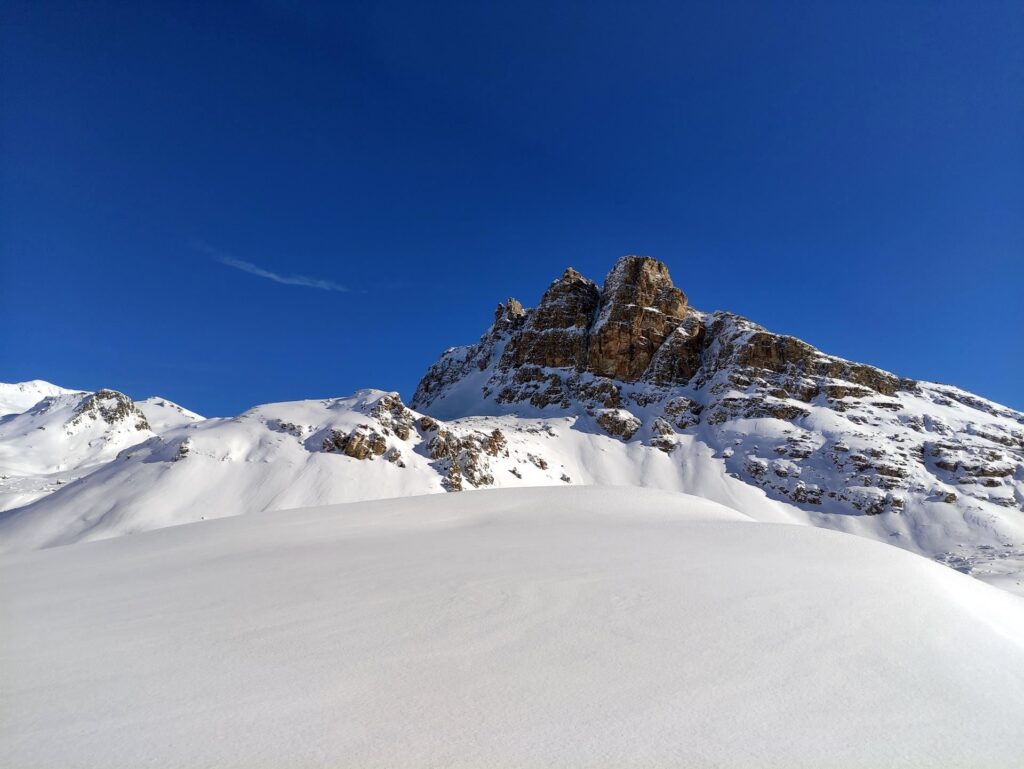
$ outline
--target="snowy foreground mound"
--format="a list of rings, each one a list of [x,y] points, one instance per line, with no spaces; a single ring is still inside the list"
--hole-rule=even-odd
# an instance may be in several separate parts
[[[755,767],[1018,766],[1024,751],[1024,602],[913,554],[861,538],[810,527],[755,522],[708,500],[656,490],[564,487],[489,491],[379,501],[208,521],[71,547],[6,555],[0,568],[0,604],[3,608],[0,765],[66,767],[501,767],[592,766]]]

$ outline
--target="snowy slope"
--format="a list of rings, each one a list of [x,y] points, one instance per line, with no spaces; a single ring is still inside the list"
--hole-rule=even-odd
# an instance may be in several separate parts
[[[54,396],[71,394],[79,391],[66,389],[42,380],[33,380],[19,383],[0,383],[0,417],[10,414],[19,414],[27,410],[44,398]]]
[[[924,559],[868,540],[809,527],[755,523],[705,500],[653,490],[561,487],[418,497],[209,521],[86,545],[5,556],[0,567],[0,597],[6,630],[1,636],[0,766],[44,766],[391,767],[395,766],[500,767],[585,766],[786,767],[1017,767],[1024,752],[1024,606],[1021,600]]]
[[[18,507],[48,494],[84,476],[113,459],[121,450],[145,440],[153,435],[144,416],[126,395],[110,390],[87,393],[56,388],[60,393],[44,396],[22,413],[9,413],[0,418],[0,510]],[[44,388],[32,388],[24,400],[30,400]]]
[[[484,487],[599,484],[631,485],[686,492],[717,501],[760,520],[812,524],[863,535],[931,557],[1016,592],[1024,592],[1024,520],[984,513],[911,495],[901,514],[853,515],[771,497],[743,467],[758,452],[767,456],[768,478],[781,481],[777,468],[795,466],[789,455],[800,453],[808,441],[836,444],[845,440],[853,456],[888,447],[900,434],[839,432],[832,410],[813,406],[802,427],[778,419],[737,420],[663,436],[647,426],[658,423],[660,403],[649,408],[631,407],[641,426],[629,440],[608,434],[599,421],[604,413],[541,417],[470,417],[442,422],[406,408],[395,394],[368,390],[347,398],[267,404],[233,418],[191,422],[133,445],[79,479],[46,488],[47,496],[0,514],[0,550],[18,550],[88,541],[209,518],[263,511]],[[950,403],[941,417],[958,430],[957,405]]]
[[[93,394],[77,392],[47,397],[23,413],[7,415],[0,423],[0,468],[21,473],[50,473],[98,464],[113,458],[119,451],[153,435],[144,416],[125,395],[108,390],[103,390]]]
[[[178,427],[202,420],[202,416],[166,399],[154,396],[134,402],[136,406],[145,416],[151,430],[157,434],[161,434],[172,428]]]
[[[161,398],[151,398],[136,404],[125,394],[110,390],[101,390],[95,393],[69,390],[39,380],[14,384],[0,384],[0,409],[9,410],[0,416],[0,511],[23,506],[43,497],[83,477],[114,459],[120,452],[170,428],[202,419],[197,415]]]
[[[204,519],[262,511],[473,488],[479,486],[511,487],[584,484],[617,484],[687,490],[772,520],[795,520],[786,507],[765,499],[763,492],[721,473],[706,446],[692,442],[674,457],[639,444],[625,444],[579,423],[577,419],[468,418],[443,424],[405,408],[396,394],[368,389],[348,398],[267,404],[230,419],[208,419],[165,432],[127,450],[95,472],[30,505],[0,515],[0,549],[27,549],[98,539]]]

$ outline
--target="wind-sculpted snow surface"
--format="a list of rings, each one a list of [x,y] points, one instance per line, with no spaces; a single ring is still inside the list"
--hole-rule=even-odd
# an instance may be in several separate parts
[[[0,636],[0,765],[7,767],[352,767],[725,767],[761,768],[1018,767],[1024,751],[1024,607],[1019,599],[917,556],[858,537],[802,526],[757,523],[706,500],[654,490],[562,487],[436,495],[210,521],[73,547],[4,556],[0,569],[0,594],[5,630]]]

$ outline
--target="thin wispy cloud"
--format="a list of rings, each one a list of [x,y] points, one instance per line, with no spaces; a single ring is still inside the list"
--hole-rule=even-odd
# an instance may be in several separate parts
[[[306,287],[330,291],[347,292],[352,290],[345,286],[329,280],[300,275],[283,275],[230,255],[205,243],[196,243],[194,247],[207,254],[223,265],[285,285]]]

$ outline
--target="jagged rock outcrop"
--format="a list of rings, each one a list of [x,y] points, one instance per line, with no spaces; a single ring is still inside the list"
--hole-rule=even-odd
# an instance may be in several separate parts
[[[546,290],[538,307],[529,314],[521,330],[512,337],[501,358],[503,368],[516,368],[526,365],[530,366],[581,369],[586,365],[588,354],[588,330],[593,321],[599,300],[599,293],[595,284],[570,268]]]
[[[360,460],[384,455],[388,448],[386,438],[368,425],[360,425],[347,433],[337,430],[330,430],[328,434],[323,440],[322,446],[324,451],[341,453],[347,456]]]
[[[654,355],[644,374],[644,380],[656,385],[662,386],[687,383],[693,378],[702,365],[702,355],[707,344],[707,333],[700,314],[690,313],[665,339]]]
[[[491,377],[483,387],[485,397],[493,396],[500,403],[528,402],[539,409],[554,405],[565,407],[584,390],[587,398],[599,398],[608,408],[617,405],[618,393],[615,380],[633,382],[642,378],[667,338],[687,319],[686,295],[672,284],[666,265],[649,257],[629,256],[620,260],[606,278],[602,289],[570,267],[550,285],[536,308],[526,311],[515,298],[497,307],[494,323],[475,346],[449,349],[421,382],[412,403],[427,405],[475,371],[495,370],[504,376]],[[675,360],[659,367],[658,379],[682,377]],[[548,371],[556,368],[576,374],[569,377]],[[688,334],[698,334],[697,325],[688,324]]]
[[[113,461],[128,448],[152,438],[154,431],[146,415],[128,395],[109,389],[101,389],[92,393],[70,390],[36,381],[3,388],[7,403],[16,405],[30,401],[38,394],[50,392],[19,413],[4,414],[0,420],[0,512],[31,502],[83,477],[105,463]]]
[[[297,437],[308,450],[342,455],[361,461],[385,460],[401,468],[407,467],[405,450],[426,460],[434,471],[441,476],[441,486],[448,491],[491,486],[495,483],[493,460],[501,459],[504,464],[529,464],[547,469],[547,461],[531,453],[524,457],[511,457],[505,433],[500,429],[479,430],[469,426],[448,424],[427,416],[418,415],[405,406],[397,393],[372,394],[368,391],[363,391],[354,412],[365,418],[350,427],[317,429],[315,425],[300,425],[275,419],[268,423],[269,428]]]
[[[597,414],[596,421],[607,433],[623,440],[628,440],[633,437],[642,425],[641,421],[631,413],[623,409],[602,409]]]
[[[667,337],[681,324],[687,314],[687,300],[683,292],[674,286],[666,265],[649,257],[628,256],[619,260],[606,279],[601,294],[598,314],[589,331],[589,349],[587,370],[593,374],[627,382],[636,381],[642,376]]]
[[[116,391],[107,389],[102,389],[84,397],[76,409],[74,416],[67,424],[72,428],[77,427],[87,420],[101,421],[111,425],[123,422],[136,430],[145,431],[151,429],[145,415],[128,396]]]
[[[494,479],[488,457],[508,456],[506,437],[498,428],[488,433],[475,432],[459,435],[434,423],[430,427],[430,432],[434,433],[426,445],[427,454],[444,475],[443,484],[448,491],[462,491],[466,484],[474,488],[493,485]]]

